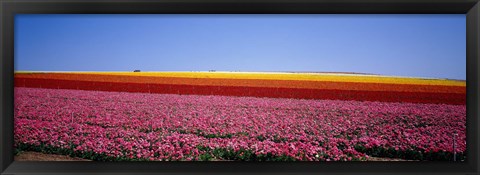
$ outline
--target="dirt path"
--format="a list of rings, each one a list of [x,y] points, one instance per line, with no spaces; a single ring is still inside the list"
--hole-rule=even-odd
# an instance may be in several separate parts
[[[415,160],[408,160],[396,158],[392,158],[376,157],[370,157],[366,159],[368,160],[366,161],[417,161]]]
[[[79,158],[75,158],[63,155],[47,154],[35,152],[23,152],[16,156],[14,156],[14,160],[17,161],[91,161],[91,160]]]

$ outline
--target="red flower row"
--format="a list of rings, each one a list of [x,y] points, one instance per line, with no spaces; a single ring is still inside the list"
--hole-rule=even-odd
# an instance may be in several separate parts
[[[188,85],[166,84],[140,83],[101,82],[48,79],[22,78],[15,78],[15,87],[30,87],[37,88],[60,89],[92,90],[99,91],[128,92],[156,93],[163,94],[180,94],[203,95],[241,96],[281,98],[316,99],[345,100],[368,101],[393,102],[426,103],[443,104],[466,105],[466,95],[461,93],[445,93],[423,92],[405,92],[383,91],[340,90],[326,89],[310,89],[288,88],[256,87],[234,86],[210,86]]]

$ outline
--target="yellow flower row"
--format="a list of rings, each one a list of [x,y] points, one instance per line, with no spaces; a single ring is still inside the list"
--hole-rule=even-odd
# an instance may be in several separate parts
[[[292,80],[315,81],[349,82],[377,83],[398,84],[436,85],[461,86],[466,86],[466,82],[462,81],[443,79],[428,79],[404,77],[383,76],[369,75],[342,74],[320,73],[270,73],[238,72],[75,72],[73,73],[90,74],[124,75],[131,76],[143,76],[166,77],[198,78],[207,78],[230,79],[253,79],[276,80]]]

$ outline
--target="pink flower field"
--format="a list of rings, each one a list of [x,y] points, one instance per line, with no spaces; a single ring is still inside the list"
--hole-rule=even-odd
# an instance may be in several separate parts
[[[143,161],[210,160],[277,161],[301,160],[306,161],[342,161],[365,160],[369,157],[382,157],[399,158],[407,160],[452,160],[455,152],[457,160],[464,160],[466,148],[466,105],[429,104],[327,100],[311,100],[276,98],[239,97],[111,92],[16,87],[14,112],[15,146],[18,150],[26,150],[65,155],[101,161],[126,161],[139,160]]]

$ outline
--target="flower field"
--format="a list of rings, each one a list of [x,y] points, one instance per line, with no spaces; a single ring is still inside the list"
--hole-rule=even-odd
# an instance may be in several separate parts
[[[466,129],[465,82],[449,80],[402,78],[370,76],[298,74],[262,74],[255,77],[242,74],[232,74],[229,79],[225,73],[170,73],[20,73],[15,75],[15,104],[14,108],[15,122],[15,146],[18,151],[35,151],[103,161],[140,161],[211,160],[273,161],[342,161],[365,160],[369,157],[386,157],[410,160],[452,160],[455,152],[457,160],[466,160]]]
[[[464,81],[386,77],[368,76],[342,76],[307,74],[253,74],[251,78],[246,78],[244,74],[238,73],[230,73],[232,78],[226,79],[224,73],[179,73],[178,78],[169,73],[160,74],[142,73],[54,73],[24,73],[15,75],[15,87],[26,87],[60,89],[92,90],[101,91],[154,93],[167,94],[213,95],[232,96],[243,96],[281,98],[320,99],[370,101],[395,102],[428,103],[464,105],[466,101],[466,90]],[[331,77],[339,77],[337,79]]]

